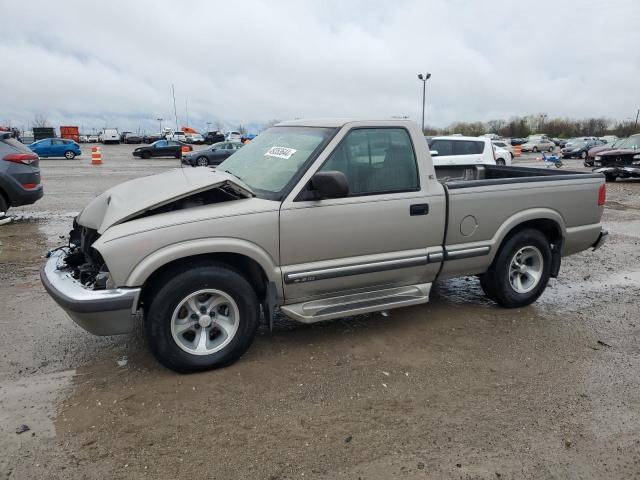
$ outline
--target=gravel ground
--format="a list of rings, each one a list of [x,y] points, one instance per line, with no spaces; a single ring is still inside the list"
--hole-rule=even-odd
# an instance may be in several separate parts
[[[560,277],[532,307],[503,310],[484,298],[475,277],[438,283],[428,305],[311,325],[300,325],[281,319],[272,333],[262,329],[248,353],[229,369],[183,376],[160,367],[148,352],[138,331],[130,336],[94,337],[77,327],[45,293],[37,275],[44,251],[62,243],[74,216],[93,196],[122,181],[179,166],[176,159],[137,160],[129,155],[134,146],[103,146],[104,165],[91,167],[88,153],[75,160],[42,160],[46,196],[34,205],[13,210],[18,220],[0,228],[0,325],[5,333],[0,336],[0,474],[7,478],[130,478],[373,479],[406,478],[455,479],[640,478],[640,318],[638,314],[640,286],[640,181],[608,184],[608,199],[603,221],[611,233],[605,248],[564,259]],[[540,166],[530,154],[516,163]],[[582,169],[578,161],[568,161],[565,168]]]

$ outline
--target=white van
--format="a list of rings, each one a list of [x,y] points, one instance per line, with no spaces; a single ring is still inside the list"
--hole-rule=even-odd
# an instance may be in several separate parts
[[[187,137],[184,131],[175,131],[166,135],[166,139],[176,141],[185,142],[187,141]]]
[[[429,143],[430,151],[434,166],[487,164],[494,165],[496,164],[495,150],[494,150],[491,139],[487,137],[470,137],[454,135],[448,136],[434,137]]]
[[[111,128],[105,128],[99,137],[99,141],[104,144],[112,143],[119,144],[120,142],[120,136],[117,129]]]

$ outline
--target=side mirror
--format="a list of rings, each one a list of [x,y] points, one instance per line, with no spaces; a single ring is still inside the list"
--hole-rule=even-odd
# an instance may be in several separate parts
[[[432,157],[438,156],[439,154],[437,150],[431,150],[430,153]]]
[[[316,198],[320,199],[343,198],[349,196],[349,188],[346,176],[342,172],[336,171],[326,171],[322,172],[318,172],[311,178],[310,185],[312,189],[316,194]]]

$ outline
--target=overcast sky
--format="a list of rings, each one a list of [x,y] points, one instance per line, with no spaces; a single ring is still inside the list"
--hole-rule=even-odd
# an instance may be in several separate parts
[[[543,112],[551,116],[604,116],[623,120],[634,115],[640,104],[640,0],[582,1],[439,0],[391,1],[387,0],[255,1],[48,1],[13,2],[0,0],[0,124],[26,125],[37,114],[44,114],[52,125],[68,124],[99,128],[108,125],[128,129],[157,130],[158,116],[175,125],[170,84],[175,84],[179,126],[185,124],[185,99],[189,106],[190,124],[203,131],[207,121],[226,125],[259,124],[273,118],[407,115],[420,122],[422,93],[418,72],[433,73],[427,84],[427,124],[441,127],[455,121],[485,120]]]

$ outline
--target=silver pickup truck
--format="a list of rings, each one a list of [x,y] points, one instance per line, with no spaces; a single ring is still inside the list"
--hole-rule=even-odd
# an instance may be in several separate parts
[[[177,371],[192,371],[227,365],[239,358],[250,347],[260,320],[271,323],[276,312],[305,323],[425,303],[435,280],[478,274],[484,293],[502,307],[524,307],[541,296],[550,277],[558,276],[562,257],[602,244],[606,235],[600,223],[605,197],[605,183],[602,174],[484,165],[434,168],[425,139],[416,124],[405,120],[357,121],[331,119],[289,121],[268,129],[217,167],[182,168],[120,184],[95,198],[75,219],[68,245],[49,253],[40,275],[46,290],[76,323],[97,336],[132,332],[136,317],[142,317],[150,346],[161,363]]]

